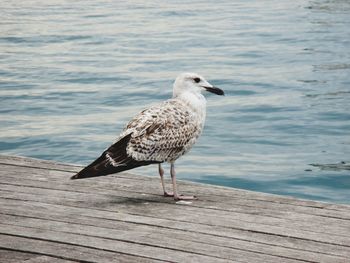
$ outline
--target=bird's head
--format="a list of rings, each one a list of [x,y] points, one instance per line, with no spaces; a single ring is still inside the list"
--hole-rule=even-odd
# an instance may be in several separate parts
[[[199,74],[193,73],[181,73],[176,79],[174,83],[173,90],[173,97],[176,97],[182,93],[186,92],[190,92],[195,94],[199,94],[203,91],[207,91],[218,95],[224,95],[224,91],[216,87],[215,87],[208,82],[201,76]]]

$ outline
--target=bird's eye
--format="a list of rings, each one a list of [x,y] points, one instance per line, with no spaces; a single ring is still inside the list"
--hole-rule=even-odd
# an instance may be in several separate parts
[[[195,81],[193,82],[199,83],[201,81],[200,78],[197,77],[193,79]]]

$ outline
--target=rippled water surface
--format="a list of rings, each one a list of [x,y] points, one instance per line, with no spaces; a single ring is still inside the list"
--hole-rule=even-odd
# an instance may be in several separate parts
[[[208,95],[207,121],[203,135],[190,153],[177,162],[178,176],[183,179],[332,202],[350,203],[350,2],[346,0],[321,1],[249,1],[245,0],[189,1],[42,1],[11,1],[1,0],[0,5],[0,115],[1,153],[20,155],[72,163],[87,164],[100,154],[114,139],[128,120],[141,109],[171,97],[173,79],[181,72],[192,71],[202,74],[213,84],[225,90],[227,95],[223,97]],[[151,166],[134,170],[139,174],[157,175],[157,168]]]

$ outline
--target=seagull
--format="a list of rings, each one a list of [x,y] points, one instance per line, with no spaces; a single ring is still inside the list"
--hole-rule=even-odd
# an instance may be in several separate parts
[[[174,164],[176,160],[190,150],[202,132],[204,126],[206,114],[206,100],[201,91],[207,91],[219,95],[224,95],[224,91],[212,85],[201,76],[195,73],[182,73],[176,79],[173,85],[173,97],[159,104],[148,108],[140,112],[129,122],[113,144],[103,152],[101,156],[89,165],[70,178],[73,179],[80,179],[117,173],[138,167],[153,164],[158,164],[158,170],[160,177],[164,197],[172,197],[176,200],[189,200],[198,199],[194,196],[190,196],[180,195],[177,190],[175,168]],[[164,170],[161,165],[165,162],[170,163],[170,173],[172,181],[173,192],[167,192],[164,183]]]

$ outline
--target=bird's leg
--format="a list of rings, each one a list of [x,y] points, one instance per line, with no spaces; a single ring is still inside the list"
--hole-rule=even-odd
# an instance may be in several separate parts
[[[175,195],[172,193],[168,193],[165,189],[165,185],[163,177],[164,177],[164,169],[162,168],[160,162],[158,167],[159,169],[159,173],[160,177],[163,190],[163,193],[165,197],[172,197]]]
[[[171,170],[170,170],[172,182],[173,186],[174,200],[189,200],[198,199],[194,196],[188,196],[180,195],[177,193],[176,176],[175,170],[174,163],[171,163]]]

